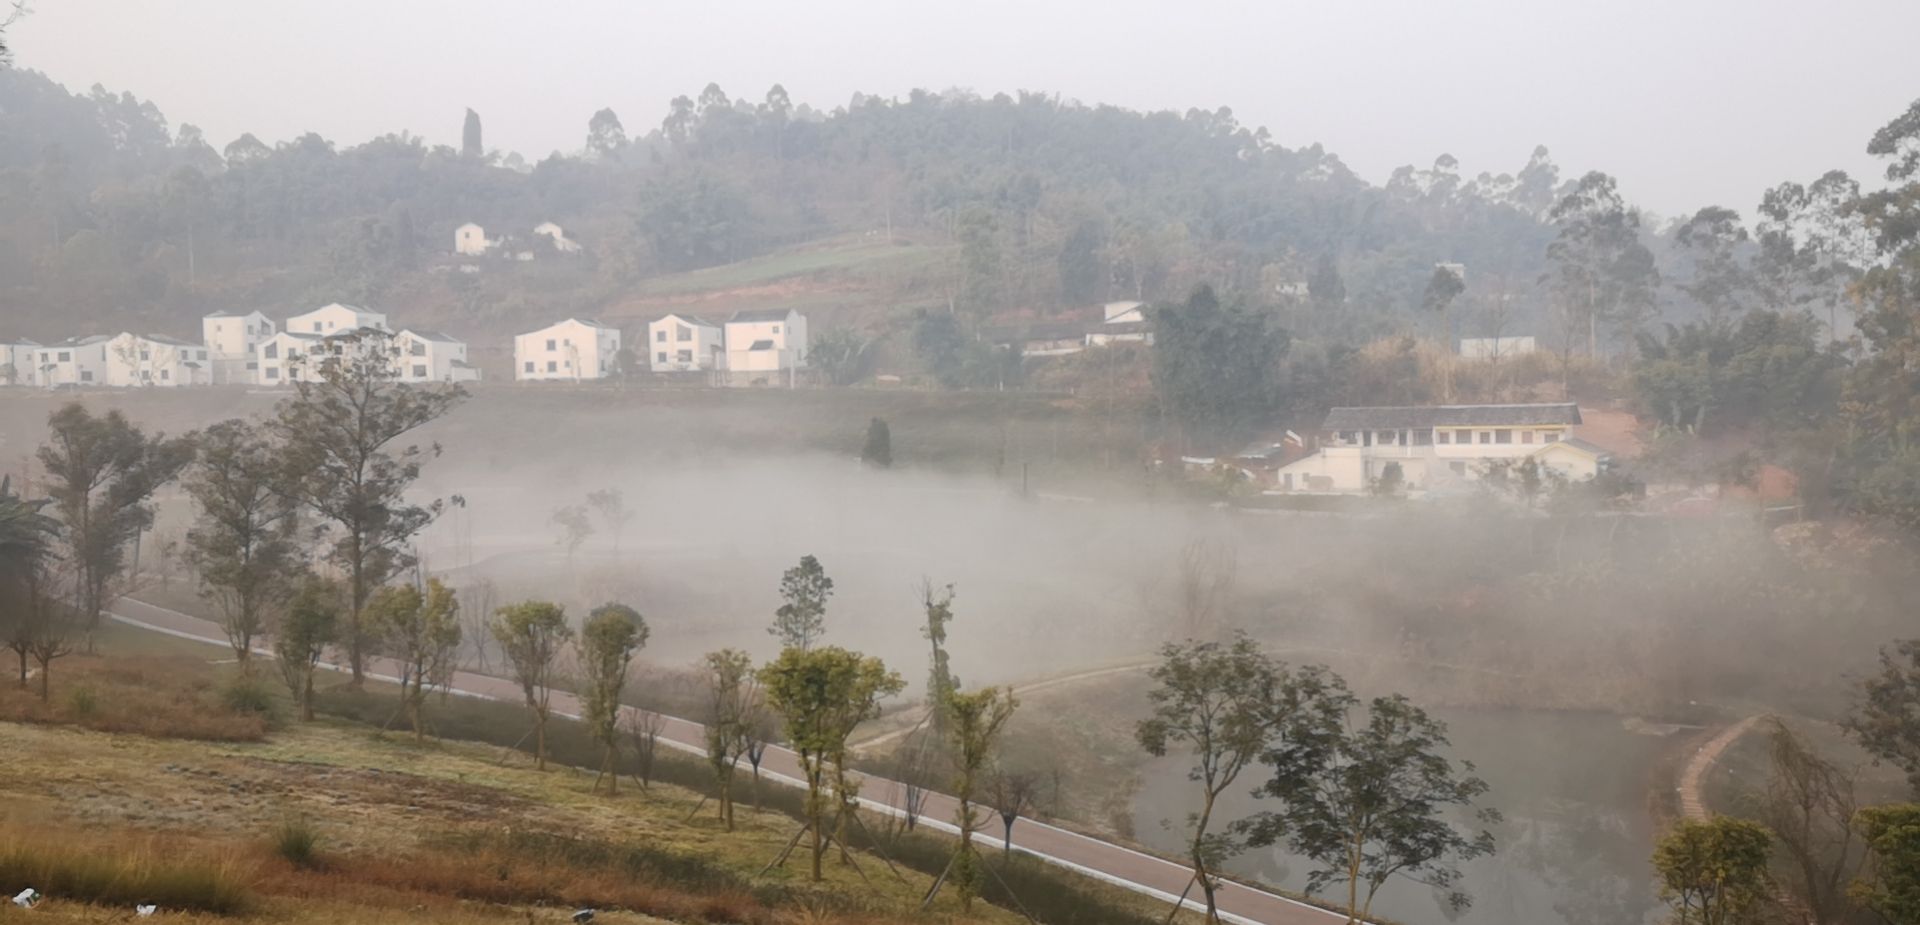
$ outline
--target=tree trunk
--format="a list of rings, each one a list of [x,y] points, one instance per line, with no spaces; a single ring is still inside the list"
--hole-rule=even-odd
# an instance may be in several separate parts
[[[813,883],[823,881],[822,861],[824,853],[824,847],[822,839],[822,821],[820,817],[818,787],[816,783],[809,794],[809,805],[808,810],[811,847],[811,876]]]
[[[17,652],[19,664],[19,688],[23,690],[27,689],[28,685],[28,657],[26,652],[23,650]]]
[[[1195,876],[1202,890],[1206,906],[1206,922],[1210,925],[1219,925],[1219,918],[1215,894],[1216,887],[1207,868],[1202,850],[1203,840],[1217,796],[1210,787],[1205,798],[1202,810],[1196,822],[1193,842],[1191,847]]]
[[[309,665],[305,674],[301,699],[302,713],[302,721],[311,723],[315,718],[313,703],[314,690],[313,685],[313,668]]]
[[[536,770],[544,771],[546,767],[546,752],[545,735],[546,715],[542,713],[537,716],[536,725]]]
[[[50,700],[50,660],[43,659],[39,661],[40,671],[40,698],[44,704]]]
[[[1358,845],[1349,847],[1348,870],[1349,893],[1347,906],[1348,916],[1348,925],[1357,925],[1361,921],[1359,917],[1358,880],[1361,864],[1361,856]]]

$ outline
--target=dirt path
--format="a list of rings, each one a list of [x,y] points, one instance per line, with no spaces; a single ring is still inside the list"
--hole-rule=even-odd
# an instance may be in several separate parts
[[[1682,814],[1686,819],[1704,821],[1711,815],[1704,802],[1704,780],[1722,754],[1735,742],[1754,727],[1762,719],[1761,715],[1749,716],[1722,730],[1698,749],[1683,768],[1678,787]]]
[[[1118,845],[1036,821],[1023,820],[1011,841],[1011,848],[1094,878],[1171,903],[1176,901],[1191,878],[1191,868]],[[1296,900],[1229,881],[1218,894],[1223,920],[1242,925],[1334,925],[1347,917]],[[122,599],[108,612],[118,622],[220,647],[229,645],[218,626],[211,621],[131,599]],[[450,689],[461,695],[516,702],[522,698],[518,685],[505,679],[463,671],[454,674]],[[877,812],[899,816],[905,789],[897,782],[865,775],[855,775],[862,785],[862,806]],[[667,717],[661,741],[677,750],[705,755],[705,733],[698,723]],[[761,768],[764,777],[779,783],[802,787],[797,756],[783,748],[768,748]],[[959,830],[946,820],[958,816],[958,802],[945,794],[926,795],[920,825],[956,835]],[[551,702],[556,713],[577,720],[580,707],[573,695],[554,690]],[[368,659],[369,677],[388,682],[397,667],[383,659]],[[1003,842],[986,831],[975,838],[989,845]],[[1198,905],[1189,898],[1188,908]]]

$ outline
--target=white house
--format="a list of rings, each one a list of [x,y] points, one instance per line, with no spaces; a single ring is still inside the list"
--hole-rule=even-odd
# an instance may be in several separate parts
[[[534,234],[549,237],[555,250],[561,253],[578,253],[581,249],[581,244],[567,237],[562,227],[556,223],[549,221],[536,226],[533,230]]]
[[[93,335],[70,339],[41,347],[38,352],[38,383],[47,387],[101,385],[106,381],[108,343],[112,338],[106,335]]]
[[[116,387],[173,387],[209,384],[209,354],[207,346],[161,335],[145,335],[123,333],[108,339],[106,353],[105,384]]]
[[[724,368],[726,355],[723,332],[720,327],[690,316],[670,314],[649,323],[646,343],[650,368],[655,372],[703,371]]]
[[[345,333],[362,328],[372,328],[390,331],[386,315],[355,306],[333,303],[321,308],[288,318],[282,330],[295,333],[327,336]]]
[[[278,331],[275,323],[258,310],[243,314],[217,312],[203,317],[203,341],[208,349],[210,364],[210,382],[217,385],[252,384],[255,380],[254,356],[258,346]]]
[[[516,380],[554,380],[575,381],[604,378],[615,373],[621,345],[619,329],[590,320],[571,318],[539,330],[519,335],[515,338],[514,357]]]
[[[1108,302],[1104,307],[1103,321],[1100,326],[1089,331],[1086,336],[1086,346],[1103,346],[1115,343],[1126,343],[1130,342],[1151,344],[1153,337],[1151,327],[1146,319],[1144,303],[1137,301]]]
[[[1574,482],[1593,477],[1608,462],[1604,450],[1573,438],[1573,428],[1582,423],[1578,407],[1572,403],[1333,408],[1322,425],[1320,450],[1279,469],[1276,475],[1280,490],[1363,495],[1395,464],[1408,490],[1429,491],[1462,488],[1485,475],[1491,465],[1503,462],[1516,464],[1529,458]]]
[[[454,248],[455,253],[466,256],[483,256],[491,246],[486,236],[484,228],[476,223],[466,223],[456,228]]]
[[[416,328],[407,328],[394,337],[391,349],[396,375],[399,381],[413,383],[474,381],[480,379],[479,370],[469,364],[467,346],[464,342],[440,332]]]
[[[283,330],[259,344],[255,356],[257,384],[270,387],[282,386],[313,376],[313,370],[306,357],[313,352],[324,349],[325,338],[317,334]]]
[[[38,354],[42,345],[30,340],[23,339],[9,342],[0,342],[0,386],[27,386],[39,384],[39,363]]]
[[[770,309],[737,312],[725,323],[726,369],[736,384],[777,384],[777,374],[806,367],[807,333],[806,318],[795,310]]]

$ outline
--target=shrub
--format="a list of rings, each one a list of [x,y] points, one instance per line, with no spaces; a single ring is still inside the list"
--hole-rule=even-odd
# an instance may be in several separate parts
[[[236,714],[257,716],[269,719],[273,717],[276,705],[273,693],[257,675],[243,674],[236,677],[221,690],[221,701],[227,710]]]
[[[73,716],[82,720],[94,718],[98,715],[99,707],[98,697],[93,688],[86,686],[80,686],[71,690],[68,697],[68,706]]]
[[[271,839],[275,852],[282,858],[297,868],[306,869],[316,869],[319,865],[318,851],[320,839],[317,829],[305,817],[287,817],[271,831]]]

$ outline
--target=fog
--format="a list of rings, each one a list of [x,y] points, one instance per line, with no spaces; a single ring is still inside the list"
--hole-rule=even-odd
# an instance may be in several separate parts
[[[247,131],[272,144],[312,130],[342,141],[409,129],[434,142],[457,142],[462,107],[482,111],[496,146],[536,158],[579,148],[588,116],[610,105],[633,127],[656,125],[673,95],[695,94],[710,81],[755,98],[775,82],[819,110],[844,105],[855,92],[901,97],[914,88],[1055,92],[1087,102],[1176,111],[1227,106],[1289,148],[1320,142],[1377,183],[1396,167],[1452,153],[1468,174],[1517,170],[1535,144],[1549,145],[1573,171],[1615,171],[1629,196],[1669,216],[1711,202],[1745,206],[1782,177],[1810,178],[1833,166],[1868,174],[1860,142],[1911,93],[1908,38],[1920,30],[1920,7],[1895,0],[1855,0],[1825,5],[1817,17],[1793,1],[1612,4],[1603,9],[1482,0],[1446,8],[1402,0],[1352,5],[1202,3],[1171,12],[1157,4],[966,4],[903,9],[869,0],[691,5],[584,2],[538,10],[512,4],[206,0],[138,5],[112,0],[47,0],[15,28],[20,64],[81,88],[98,82],[153,98],[173,117],[203,127],[217,147]]]

